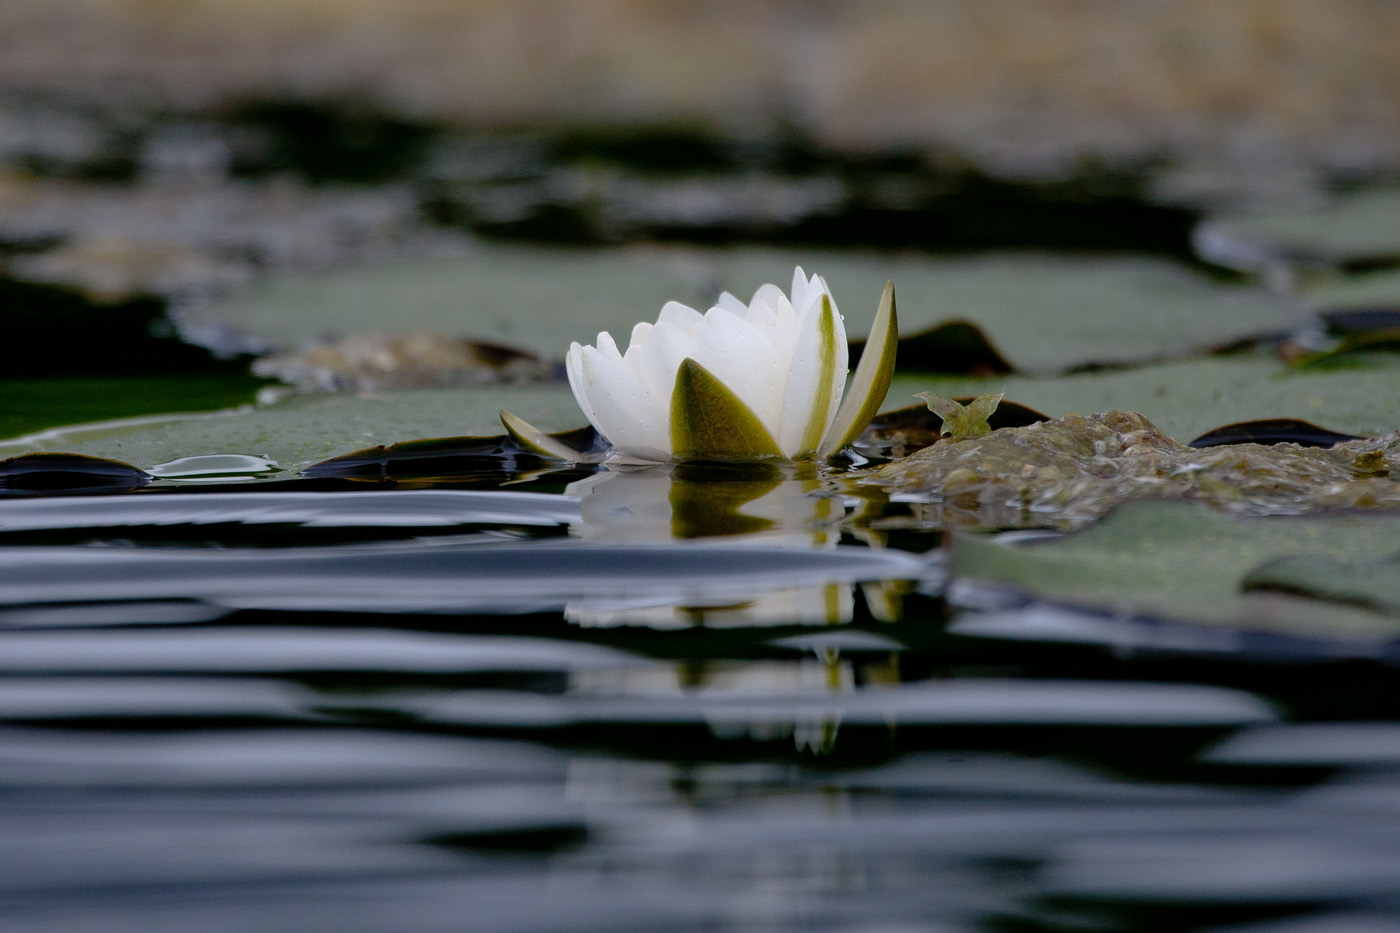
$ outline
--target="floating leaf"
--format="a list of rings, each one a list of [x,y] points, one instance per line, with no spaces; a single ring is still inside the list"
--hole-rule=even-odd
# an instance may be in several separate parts
[[[267,385],[266,381],[239,374],[171,374],[167,375],[114,378],[45,378],[0,380],[0,436],[10,438],[58,426],[92,421],[180,412],[207,411],[251,403],[260,387]],[[9,334],[14,346],[20,346],[18,338]]]
[[[1057,539],[1028,544],[1001,543],[987,534],[963,533],[954,538],[950,557],[955,579],[1001,585],[1037,598],[1120,616],[1198,622],[1329,639],[1389,639],[1400,636],[1400,616],[1349,606],[1241,589],[1255,569],[1281,558],[1363,560],[1400,550],[1400,518],[1392,513],[1357,513],[1295,518],[1242,518],[1226,516],[1199,504],[1148,501],[1125,504],[1094,525]]]
[[[470,340],[425,330],[391,335],[360,334],[319,342],[312,346],[261,358],[253,363],[254,374],[279,379],[302,390],[337,391],[370,391],[399,388],[429,388],[502,382],[511,383],[550,381],[555,368],[535,355],[498,344]]]
[[[989,420],[1002,400],[1003,394],[977,396],[966,404],[934,393],[924,392],[915,395],[925,400],[929,408],[942,419],[941,434],[951,441],[961,441],[983,436],[992,431]]]
[[[63,453],[32,453],[0,460],[0,491],[38,492],[43,491],[74,491],[96,489],[133,489],[148,483],[153,479],[151,475],[129,464],[110,459]]]
[[[1294,370],[1269,355],[1242,355],[1147,366],[1139,369],[1080,373],[1057,377],[1013,375],[980,379],[919,375],[895,377],[888,399],[897,404],[926,389],[952,398],[1000,392],[1051,416],[1112,410],[1137,411],[1168,435],[1184,441],[1227,423],[1260,419],[1303,418],[1327,425],[1330,429],[1351,434],[1381,434],[1400,429],[1400,413],[1393,400],[1400,397],[1400,360],[1385,354],[1353,358],[1344,367]]]
[[[1014,370],[979,326],[967,321],[956,320],[945,322],[917,333],[900,336],[898,343],[899,368],[903,372],[928,372],[980,376],[1009,373]],[[865,341],[852,341],[850,345],[852,354],[858,356],[864,352]]]
[[[924,403],[883,413],[876,417],[853,445],[862,456],[889,459],[905,456],[942,440],[944,420]],[[1017,403],[1003,400],[991,414],[987,422],[993,430],[1006,427],[1020,427],[1047,420],[1047,416]],[[954,399],[961,403],[971,402],[972,397]]]
[[[705,308],[721,287],[744,298],[764,282],[783,281],[795,264],[823,269],[852,334],[866,331],[876,312],[864,296],[878,295],[887,280],[898,282],[903,330],[912,334],[955,319],[977,325],[1010,365],[1022,370],[1056,371],[1092,363],[1127,363],[1180,355],[1292,329],[1302,321],[1295,307],[1259,289],[1219,284],[1179,265],[1153,258],[996,254],[966,259],[809,250],[749,249],[740,251],[661,248],[578,251],[480,244],[465,257],[349,270],[319,276],[271,278],[199,311],[199,323],[235,328],[288,348],[327,333],[365,333],[424,329],[498,342],[556,359],[573,339],[590,344],[601,329],[624,334],[672,298]]]
[[[1192,239],[1202,258],[1227,266],[1252,271],[1282,263],[1307,262],[1339,265],[1400,259],[1400,189],[1370,191],[1343,198],[1322,209],[1216,217],[1200,226]]]
[[[152,424],[87,425],[44,433],[7,449],[16,453],[38,450],[59,450],[113,458],[143,465],[151,465],[197,455],[238,454],[272,460],[288,470],[374,445],[387,445],[424,438],[500,435],[498,412],[503,408],[531,411],[536,423],[550,429],[574,428],[584,421],[567,386],[487,386],[472,388],[389,392],[366,396],[326,395],[294,396],[273,404],[181,418]],[[0,453],[8,447],[0,442]]]
[[[1336,432],[1302,420],[1286,418],[1277,418],[1240,422],[1223,426],[1204,433],[1190,442],[1189,447],[1200,448],[1237,444],[1271,444],[1290,443],[1308,447],[1320,447],[1329,448],[1341,442],[1359,440],[1357,436]]]

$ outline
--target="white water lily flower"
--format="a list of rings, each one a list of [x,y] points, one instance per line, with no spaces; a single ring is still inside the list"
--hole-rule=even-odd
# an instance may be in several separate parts
[[[566,359],[567,375],[576,400],[591,424],[613,445],[615,457],[648,461],[828,457],[852,441],[879,408],[892,377],[897,331],[892,286],[886,285],[868,345],[843,403],[848,358],[846,334],[829,289],[819,275],[808,278],[800,267],[795,269],[790,297],[772,284],[761,286],[747,306],[727,292],[704,314],[677,302],[667,302],[655,323],[637,323],[624,353],[608,332],[599,333],[595,347],[572,343]],[[507,431],[519,442],[545,455],[577,461],[581,456],[506,411],[501,416]]]

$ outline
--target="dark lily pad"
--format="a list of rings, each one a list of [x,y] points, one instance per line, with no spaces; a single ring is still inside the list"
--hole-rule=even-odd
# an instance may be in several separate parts
[[[1358,335],[1400,329],[1400,306],[1379,306],[1371,307],[1341,308],[1319,312],[1329,332],[1344,336]]]
[[[1287,418],[1278,418],[1238,422],[1213,429],[1197,437],[1189,443],[1189,447],[1200,448],[1246,443],[1270,445],[1284,443],[1297,444],[1301,446],[1329,448],[1345,441],[1359,440],[1359,436],[1335,432],[1303,420]]]
[[[356,451],[313,464],[301,471],[308,477],[391,478],[447,477],[486,472],[512,472],[559,465],[524,448],[506,434],[486,437],[460,437],[425,439],[401,442],[388,446],[381,445]],[[580,452],[601,452],[607,445],[592,426],[551,435],[555,439]]]
[[[926,372],[983,376],[1008,373],[1015,371],[983,331],[974,323],[959,320],[946,322],[920,332],[901,337],[898,343],[897,358],[901,372]],[[864,349],[865,340],[854,340],[850,342],[851,366],[855,365]]]
[[[25,454],[0,461],[0,491],[31,492],[135,489],[148,483],[154,478],[149,474],[129,464],[114,460],[67,453],[51,452]]]

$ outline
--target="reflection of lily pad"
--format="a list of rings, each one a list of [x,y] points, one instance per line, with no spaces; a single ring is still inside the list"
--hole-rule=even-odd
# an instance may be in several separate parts
[[[1400,615],[1400,558],[1392,556],[1376,561],[1366,560],[1354,561],[1338,559],[1334,556],[1313,554],[1306,557],[1285,557],[1256,569],[1245,577],[1243,585],[1252,590],[1273,590],[1298,593],[1314,598],[1367,607],[1378,611]]]
[[[1286,331],[1297,323],[1289,307],[1261,291],[1213,283],[1179,266],[1157,259],[1005,254],[961,260],[867,253],[772,250],[615,249],[589,252],[481,245],[468,257],[269,281],[206,309],[201,315],[287,347],[322,334],[427,329],[497,341],[558,358],[571,340],[590,342],[601,329],[623,336],[670,298],[706,306],[724,289],[746,298],[763,282],[787,282],[797,264],[822,274],[831,285],[852,337],[863,336],[872,322],[883,286],[890,279],[897,285],[902,332],[910,335],[951,319],[966,319],[982,328],[1011,365],[1022,369],[1055,370],[1094,362],[1129,362],[1184,354],[1266,333]]]
[[[1280,558],[1361,560],[1400,551],[1400,517],[1393,513],[1341,514],[1310,518],[1234,519],[1198,505],[1163,502],[1139,502],[1122,506],[1096,524],[1062,538],[1025,545],[1004,544],[980,533],[956,536],[952,548],[952,569],[957,578],[1003,585],[1045,600],[1121,615],[1224,624],[1238,627],[1333,638],[1400,638],[1400,617],[1356,607],[1242,589],[1241,583],[1255,568]]]
[[[1284,417],[1305,419],[1338,431],[1356,434],[1383,434],[1400,429],[1400,417],[1393,400],[1400,396],[1400,360],[1385,355],[1357,358],[1343,368],[1291,370],[1278,361],[1264,356],[1220,357],[1151,366],[1131,370],[1091,372],[1058,377],[1002,376],[986,378],[917,376],[897,376],[886,398],[886,408],[898,408],[912,403],[915,392],[932,391],[954,398],[1005,391],[1007,397],[1051,416],[1112,410],[1136,411],[1147,416],[1161,431],[1183,442],[1230,422]]]
[[[267,458],[285,469],[370,446],[428,437],[501,434],[498,409],[506,407],[529,412],[539,424],[549,430],[577,427],[583,420],[567,386],[496,386],[467,389],[407,391],[368,396],[327,396],[297,397],[269,406],[228,411],[120,431],[52,431],[26,450],[60,450],[109,457],[145,467],[193,455],[238,454]]]
[[[1364,192],[1320,209],[1215,218],[1202,226],[1195,236],[1197,248],[1206,259],[1236,268],[1259,269],[1276,263],[1300,260],[1337,264],[1400,259],[1400,189]]]

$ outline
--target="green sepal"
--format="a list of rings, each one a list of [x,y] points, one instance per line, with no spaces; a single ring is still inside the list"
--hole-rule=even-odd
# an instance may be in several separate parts
[[[680,460],[745,460],[782,456],[778,444],[753,411],[716,377],[693,359],[685,358],[678,368],[671,404],[670,433],[673,457]]]
[[[576,463],[589,462],[591,457],[556,440],[544,432],[505,410],[500,410],[499,414],[500,420],[507,433],[517,444],[539,455],[563,461]]]
[[[819,346],[819,375],[817,381],[817,395],[798,449],[805,454],[816,450],[823,435],[823,430],[826,426],[831,405],[831,393],[829,389],[836,374],[837,356],[839,349],[836,332],[836,313],[829,295],[824,293],[821,298],[822,305],[817,323]]]
[[[817,457],[825,459],[844,448],[858,437],[878,411],[888,391],[894,373],[898,339],[898,327],[893,285],[887,282],[863,353],[854,373],[850,387],[824,439],[817,449]]]

